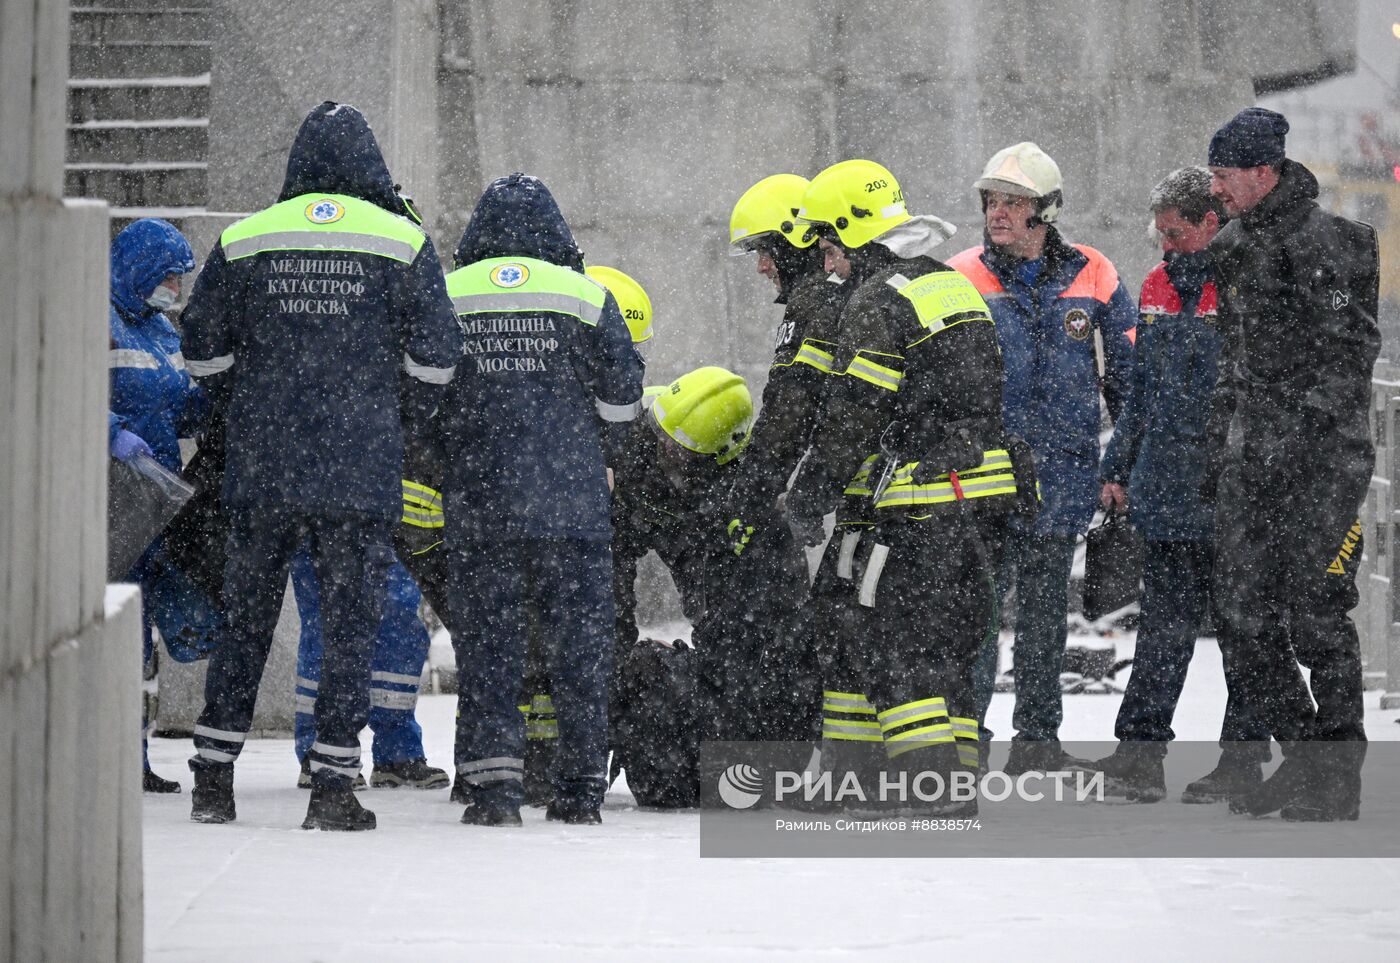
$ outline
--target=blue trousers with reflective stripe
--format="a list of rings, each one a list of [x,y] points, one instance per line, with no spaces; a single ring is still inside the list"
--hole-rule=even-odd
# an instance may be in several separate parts
[[[521,805],[525,729],[518,703],[527,657],[529,629],[526,602],[538,605],[544,636],[555,641],[548,676],[560,734],[550,774],[557,802],[568,807],[600,806],[606,786],[607,696],[611,676],[614,617],[611,551],[609,543],[567,539],[484,541],[454,539],[448,534],[451,622],[459,676],[459,695],[455,763],[471,788],[473,803],[489,809],[513,809]]]
[[[413,707],[419,688],[418,681],[428,654],[430,638],[417,613],[422,594],[405,568],[395,560],[388,570],[383,614],[375,641],[371,669],[369,725],[373,733],[372,754],[375,765],[386,765],[425,757],[421,728],[416,720]],[[309,553],[303,550],[293,558],[291,573],[301,625],[297,665],[295,748],[298,759],[303,759],[316,737],[313,709],[320,681],[323,643],[319,590]]]
[[[310,514],[286,508],[232,511],[224,589],[228,635],[211,655],[205,689],[205,705],[195,728],[193,769],[231,764],[239,753],[252,722],[255,701],[282,604],[292,558],[305,543],[320,586],[326,644],[314,720],[319,738],[309,754],[317,786],[347,786],[360,769],[359,734],[368,718],[370,664],[376,630],[380,622],[387,571],[394,559],[387,520],[361,514]]]

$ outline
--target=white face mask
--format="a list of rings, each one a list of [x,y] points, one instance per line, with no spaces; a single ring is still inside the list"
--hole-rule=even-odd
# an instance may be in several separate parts
[[[178,290],[173,289],[163,283],[158,285],[145,302],[149,306],[160,311],[165,311],[175,306],[179,299],[180,294]]]

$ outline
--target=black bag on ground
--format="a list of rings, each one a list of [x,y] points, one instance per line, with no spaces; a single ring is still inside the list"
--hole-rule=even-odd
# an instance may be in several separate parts
[[[1131,526],[1123,514],[1110,513],[1099,527],[1089,530],[1086,536],[1085,571],[1083,587],[1083,616],[1092,621],[1137,601],[1140,593],[1144,553],[1143,539]]]
[[[696,653],[682,641],[671,644],[644,639],[620,655],[611,713],[613,754],[610,782],[621,769],[627,773],[627,783],[640,806],[658,808],[691,808],[699,805],[699,732],[696,703]]]
[[[110,582],[123,579],[150,545],[165,529],[193,493],[193,489],[175,474],[162,467],[151,457],[142,455],[129,464],[112,458],[109,463],[107,514],[108,522],[107,577]]]

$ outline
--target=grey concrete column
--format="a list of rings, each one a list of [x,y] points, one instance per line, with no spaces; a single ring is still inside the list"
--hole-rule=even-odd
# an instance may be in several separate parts
[[[142,950],[140,777],[139,768],[139,596],[129,588],[108,596],[105,581],[106,556],[108,217],[105,203],[62,199],[65,99],[68,64],[68,8],[62,0],[0,0],[0,260],[0,534],[0,960],[139,960]]]

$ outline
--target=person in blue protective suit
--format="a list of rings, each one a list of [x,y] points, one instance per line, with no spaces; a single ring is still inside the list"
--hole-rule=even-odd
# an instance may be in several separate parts
[[[303,829],[373,830],[377,820],[355,800],[352,784],[360,769],[359,733],[368,720],[373,639],[381,619],[387,574],[394,558],[389,529],[400,514],[404,438],[428,422],[461,356],[462,342],[434,248],[399,196],[367,120],[352,106],[327,101],[310,112],[295,137],[278,203],[224,229],[197,281],[184,317],[187,363],[195,375],[221,381],[227,420],[222,501],[230,519],[224,593],[228,631],[210,661],[203,709],[195,729],[193,820],[220,823],[234,820],[233,767],[246,738],[294,553],[305,543],[319,584],[325,640],[315,718],[317,736],[308,753],[313,785]]]
[[[369,725],[373,733],[372,752],[374,768],[369,784],[377,788],[409,787],[423,789],[442,789],[450,783],[444,770],[427,765],[421,728],[414,716],[422,670],[428,654],[430,637],[417,612],[423,595],[403,565],[396,561],[389,568],[383,616],[375,641],[371,670]],[[293,559],[291,574],[301,625],[296,681],[295,750],[302,767],[298,785],[305,789],[311,786],[309,751],[316,738],[314,708],[320,681],[323,652],[323,632],[318,585],[309,553],[301,550]],[[363,787],[363,779],[356,779],[355,788]]]
[[[524,718],[517,705],[527,656],[528,603],[538,606],[545,635],[554,641],[549,675],[560,737],[551,775],[554,795],[546,816],[572,823],[597,823],[606,782],[607,704],[614,620],[609,493],[599,421],[634,418],[642,392],[643,366],[613,295],[584,274],[583,256],[552,195],[539,179],[518,173],[493,181],[482,195],[455,254],[458,268],[447,277],[448,290],[466,337],[465,358],[437,419],[446,467],[443,495],[452,632],[459,673],[459,710],[455,768],[469,790],[463,822],[479,825],[519,825],[523,794]]]
[[[1186,167],[1170,173],[1152,192],[1151,211],[1165,257],[1148,275],[1142,286],[1134,384],[1101,465],[1101,499],[1106,511],[1125,511],[1145,540],[1141,617],[1132,672],[1113,731],[1120,741],[1113,754],[1097,763],[1107,777],[1107,792],[1135,802],[1155,802],[1166,796],[1163,760],[1174,735],[1171,724],[1209,603],[1213,548],[1213,504],[1200,494],[1207,463],[1206,432],[1221,350],[1214,262],[1208,246],[1226,220],[1222,203],[1211,194],[1211,172],[1203,167]],[[1261,762],[1267,761],[1269,733],[1250,711],[1232,659],[1225,658],[1228,699],[1221,731],[1221,760],[1216,770],[1186,787],[1183,802],[1212,802],[1249,789],[1262,781]]]
[[[1059,167],[1040,147],[1026,141],[995,153],[974,185],[982,200],[986,244],[963,251],[947,262],[970,279],[991,309],[1004,363],[1003,416],[1006,431],[1025,440],[1034,452],[1042,502],[1035,519],[1012,518],[1004,545],[999,581],[1002,596],[1014,586],[1016,594],[1014,740],[1006,772],[1065,768],[1083,761],[1066,758],[1057,739],[1063,712],[1060,678],[1067,632],[1068,586],[1076,539],[1085,532],[1094,514],[1098,491],[1100,395],[1116,420],[1130,384],[1137,313],[1110,260],[1089,245],[1067,243],[1053,224],[1064,204]],[[995,680],[997,648],[995,633],[988,633],[977,675],[979,726],[983,723]]]
[[[134,222],[117,235],[110,246],[109,377],[109,450],[112,457],[127,462],[143,454],[154,458],[166,469],[178,473],[182,467],[179,438],[193,436],[208,408],[204,394],[191,378],[182,355],[180,335],[164,313],[179,301],[183,276],[193,270],[196,264],[188,240],[172,225],[160,219],[146,218]],[[158,539],[140,558],[126,579],[141,585],[143,592],[143,645],[147,695],[143,705],[143,787],[146,792],[179,793],[180,783],[159,777],[150,768],[146,745],[147,730],[154,720],[155,657],[151,625],[156,618],[161,570]]]

